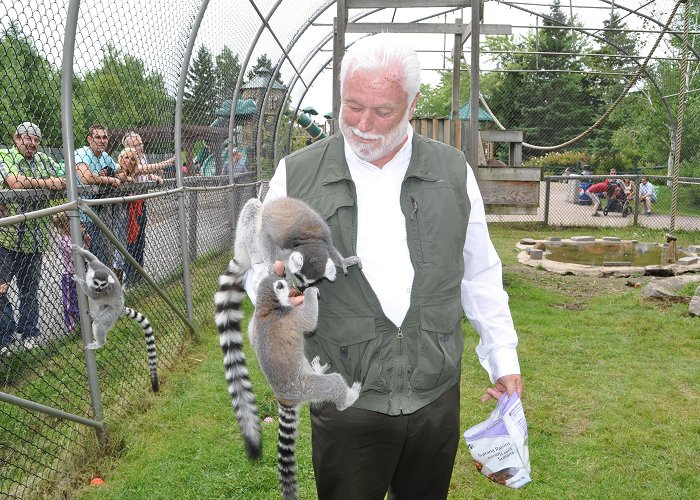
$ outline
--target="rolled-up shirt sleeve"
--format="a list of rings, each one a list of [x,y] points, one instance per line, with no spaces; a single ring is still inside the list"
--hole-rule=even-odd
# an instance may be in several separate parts
[[[469,221],[463,254],[464,262],[464,274],[461,284],[461,299],[465,314],[478,333],[480,338],[476,351],[480,362],[489,375],[491,382],[495,382],[501,376],[520,373],[517,351],[518,340],[508,303],[508,294],[503,290],[502,277],[502,265],[489,236],[482,197],[472,169],[468,166],[467,190],[471,206]]]

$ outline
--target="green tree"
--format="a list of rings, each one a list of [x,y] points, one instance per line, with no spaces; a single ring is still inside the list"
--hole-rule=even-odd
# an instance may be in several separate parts
[[[539,145],[556,145],[574,138],[596,121],[599,104],[591,86],[585,81],[585,75],[579,72],[585,69],[580,57],[572,57],[569,53],[580,53],[589,47],[580,37],[573,36],[571,27],[576,21],[567,19],[558,0],[553,3],[548,15],[543,20],[544,29],[533,30],[520,40],[511,41],[503,37],[487,37],[486,46],[495,53],[493,57],[498,69],[506,71],[497,75],[490,76],[482,91],[494,114],[506,128],[524,130],[527,143]],[[590,138],[575,144],[574,148],[584,148]],[[525,149],[525,156],[540,155],[537,151]]]
[[[188,73],[187,77],[183,103],[183,122],[188,124],[209,125],[214,120],[217,101],[217,82],[215,68],[211,52],[206,46],[201,45]]]
[[[18,23],[12,23],[4,30],[0,39],[0,91],[0,144],[12,145],[12,136],[18,124],[24,121],[32,121],[41,127],[43,135],[43,144],[58,147],[62,145],[60,115],[60,73],[36,49],[31,39],[23,34]]]
[[[216,63],[215,72],[216,78],[217,106],[218,108],[225,99],[232,99],[241,68],[238,54],[234,54],[228,46],[224,46],[222,50],[216,57]]]
[[[591,55],[583,58],[583,63],[590,72],[584,76],[582,83],[589,89],[592,97],[591,105],[597,110],[596,115],[601,116],[611,106],[623,91],[631,76],[622,76],[634,74],[638,69],[638,65],[632,59],[624,56],[635,56],[637,52],[638,35],[623,31],[627,26],[618,13],[613,13],[610,19],[604,21],[603,25],[607,30],[602,32],[599,41],[600,47],[589,51]],[[613,147],[612,137],[614,131],[620,127],[622,114],[614,112],[607,121],[592,136],[588,142],[588,148],[590,152],[600,158],[613,158],[620,152]]]
[[[414,115],[417,117],[442,117],[446,118],[451,117],[453,78],[451,70],[440,71],[440,82],[434,87],[426,84],[422,84],[420,90],[421,94]],[[470,79],[468,67],[463,61],[460,64],[460,107],[469,99],[470,91]]]
[[[162,75],[147,72],[142,61],[131,55],[124,55],[111,44],[107,44],[103,50],[103,57],[100,67],[86,74],[83,80],[74,86],[75,99],[79,102],[74,120],[76,127],[76,137],[84,137],[88,127],[95,123],[100,123],[110,128],[126,128],[144,125],[161,125],[172,123],[174,112],[174,99],[168,95]]]

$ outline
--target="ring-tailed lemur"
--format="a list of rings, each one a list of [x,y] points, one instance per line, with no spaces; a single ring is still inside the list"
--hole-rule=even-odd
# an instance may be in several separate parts
[[[226,273],[220,277],[220,288],[215,298],[216,308],[216,322],[220,332],[220,343],[223,351],[227,382],[232,401],[243,435],[249,457],[256,460],[260,455],[259,441],[255,442],[250,436],[259,436],[260,430],[255,398],[250,389],[249,375],[245,363],[240,323],[243,318],[240,307],[246,293],[243,287],[244,273],[254,268],[258,280],[274,272],[274,262],[279,259],[285,261],[286,268],[293,273],[304,283],[311,283],[325,277],[332,281],[336,278],[336,263],[347,273],[347,267],[353,264],[362,265],[357,257],[343,258],[332,244],[329,228],[320,216],[303,201],[291,198],[283,198],[264,205],[257,199],[251,197],[242,208],[238,218],[234,246],[234,256]]]
[[[273,268],[275,260],[283,260],[286,269],[294,275],[305,285],[309,285],[323,278],[334,281],[336,277],[336,266],[341,267],[345,275],[349,266],[356,264],[361,267],[361,260],[355,256],[344,258],[333,245],[329,227],[319,214],[304,202],[294,198],[281,198],[264,205],[258,199],[252,198],[243,207],[238,219],[234,249],[234,260],[245,270],[253,268],[259,278],[275,272]]]
[[[318,314],[318,291],[314,286],[305,289],[303,304],[293,307],[289,300],[289,285],[284,278],[272,274],[262,279],[258,288],[255,312],[247,331],[261,368],[279,404],[280,423],[278,445],[278,465],[283,496],[284,500],[296,498],[297,489],[295,451],[295,441],[298,422],[299,405],[304,402],[318,403],[333,402],[340,411],[352,405],[359,396],[362,385],[357,381],[349,387],[339,373],[324,374],[329,365],[321,366],[317,356],[310,364],[303,354],[303,333],[316,329]],[[242,350],[242,336],[239,325],[243,317],[239,307],[245,295],[243,287],[243,275],[235,262],[231,260],[227,274],[221,276],[220,289],[216,296],[217,316],[229,390],[241,429],[248,454],[253,459],[261,455],[261,439],[259,417]]]
[[[297,314],[288,303],[289,286],[286,281],[274,275],[275,260],[283,260],[287,269],[306,286],[324,278],[333,281],[337,278],[335,266],[340,266],[346,275],[349,266],[362,264],[357,256],[343,258],[332,243],[330,230],[324,220],[307,204],[295,198],[282,198],[264,205],[257,199],[248,199],[238,218],[233,258],[226,273],[220,277],[220,288],[215,298],[216,308],[216,321],[219,331],[228,388],[243,437],[248,456],[253,460],[261,456],[260,424],[256,402],[245,361],[240,323],[243,317],[240,307],[245,295],[243,284],[246,271],[253,269],[258,280],[262,279],[266,286],[256,286],[259,295],[255,317],[262,318],[275,308],[285,313],[278,317],[280,325],[277,329],[269,318],[254,320],[249,329],[250,336],[256,329],[253,324],[264,324],[262,330],[281,332],[288,327],[288,335],[280,335],[281,344],[263,356],[252,341],[261,366],[280,404],[280,415],[288,415],[280,419],[279,458],[280,480],[285,498],[296,498],[296,484],[294,446],[298,416],[298,404],[303,401],[334,401],[341,410],[352,404],[359,395],[359,382],[349,388],[339,374],[324,375],[325,389],[330,389],[332,379],[336,392],[342,391],[342,398],[335,394],[318,395],[313,387],[297,386],[298,393],[285,395],[284,384],[295,384],[310,374],[321,375],[324,370],[315,359],[314,367],[306,361],[301,350],[302,332],[314,330],[317,319],[317,302],[316,289],[309,293],[309,305],[302,307]],[[278,295],[274,293],[267,276],[285,288]],[[305,314],[308,318],[308,329],[295,321]],[[288,339],[295,339],[296,350],[289,350]],[[291,364],[296,367],[292,370],[277,368]]]
[[[93,341],[87,345],[85,349],[99,349],[106,343],[107,335],[120,316],[127,316],[135,320],[143,330],[146,342],[148,361],[151,379],[152,390],[158,393],[159,387],[155,341],[152,329],[147,318],[141,313],[124,305],[124,294],[118,279],[112,270],[97,259],[95,255],[79,246],[74,244],[71,249],[83,257],[87,265],[85,281],[75,276],[74,279],[89,300],[89,310],[92,321],[92,329]]]

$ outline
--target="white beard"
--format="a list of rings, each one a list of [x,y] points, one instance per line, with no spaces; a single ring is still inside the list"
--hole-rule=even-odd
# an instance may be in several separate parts
[[[371,163],[384,157],[399,147],[406,137],[406,123],[408,119],[409,107],[397,125],[384,136],[377,134],[365,133],[354,127],[349,126],[344,122],[342,106],[339,121],[339,127],[344,138],[348,143],[354,153],[363,160]],[[373,142],[369,143],[365,143],[356,139],[356,136]]]

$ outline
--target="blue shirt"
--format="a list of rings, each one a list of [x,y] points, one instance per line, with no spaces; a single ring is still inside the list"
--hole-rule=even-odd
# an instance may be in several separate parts
[[[113,176],[118,169],[118,164],[104,151],[98,158],[94,153],[89,146],[85,146],[75,151],[74,155],[76,164],[83,163],[87,165],[93,173],[98,174],[101,170],[106,168],[110,170],[110,176]]]

